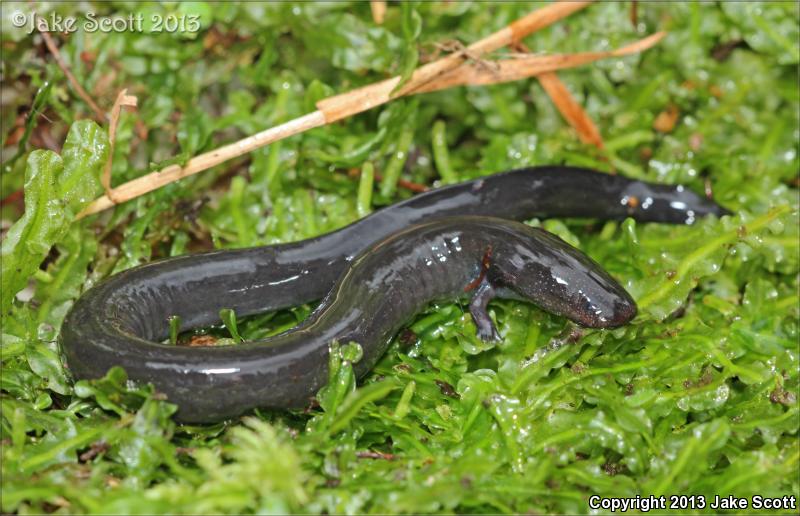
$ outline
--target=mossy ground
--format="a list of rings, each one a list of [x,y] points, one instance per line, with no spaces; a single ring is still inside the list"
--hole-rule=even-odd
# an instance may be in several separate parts
[[[665,41],[643,55],[610,60],[559,74],[598,125],[606,141],[605,152],[580,144],[535,80],[490,87],[462,88],[401,101],[266,148],[118,207],[112,212],[70,224],[71,216],[93,197],[109,143],[38,38],[11,28],[11,14],[31,10],[28,3],[3,3],[3,198],[3,223],[19,221],[3,240],[4,306],[2,357],[2,506],[3,512],[120,513],[357,512],[585,512],[590,495],[800,495],[798,425],[798,8],[797,3],[639,3],[635,27],[627,3],[598,3],[525,40],[534,51],[562,52],[614,48],[660,29],[670,31]],[[363,189],[349,171],[367,163],[425,185],[537,164],[568,163],[712,192],[734,215],[684,226],[568,220],[534,221],[579,246],[623,282],[639,303],[640,314],[632,324],[614,331],[582,331],[527,304],[502,300],[490,305],[504,339],[495,346],[479,342],[463,306],[442,303],[408,324],[417,340],[398,339],[372,373],[355,387],[347,347],[339,351],[330,384],[319,396],[321,407],[305,412],[258,412],[223,425],[186,427],[171,422],[174,407],[146,388],[130,387],[118,370],[100,382],[72,384],[57,352],[58,328],[74,297],[107,275],[151,259],[204,249],[240,247],[303,239],[343,226],[363,213],[411,195],[389,184]],[[232,4],[115,2],[89,5],[100,16],[131,13],[200,15],[198,33],[83,33],[57,36],[65,62],[100,105],[109,107],[123,86],[139,98],[139,109],[122,115],[113,161],[114,184],[134,178],[176,155],[181,159],[310,111],[317,99],[386,77],[436,53],[436,41],[473,41],[529,11],[531,5],[442,2],[390,6],[383,26],[374,25],[367,4]],[[249,339],[292,326],[308,314],[309,306],[239,322],[239,331]],[[85,17],[77,4],[47,4],[40,12]],[[24,188],[26,213],[10,195]],[[26,295],[11,302],[13,293],[27,285]]]

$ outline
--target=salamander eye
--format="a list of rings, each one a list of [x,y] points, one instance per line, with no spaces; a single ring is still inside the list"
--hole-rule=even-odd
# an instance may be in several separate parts
[[[583,297],[582,304],[582,312],[587,320],[597,320],[601,313],[597,306],[587,297]]]
[[[581,293],[577,294],[578,298],[573,300],[572,308],[579,323],[588,327],[605,327],[606,317],[602,309],[589,297]]]

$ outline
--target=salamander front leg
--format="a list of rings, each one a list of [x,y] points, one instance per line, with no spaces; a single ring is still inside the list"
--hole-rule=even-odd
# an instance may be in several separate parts
[[[475,292],[470,302],[469,307],[470,313],[477,328],[477,336],[483,341],[488,342],[501,340],[500,335],[489,315],[487,311],[488,303],[496,296],[496,292],[490,283],[485,278]]]

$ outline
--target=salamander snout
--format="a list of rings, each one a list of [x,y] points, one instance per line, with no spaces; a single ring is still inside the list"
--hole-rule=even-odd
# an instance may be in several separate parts
[[[582,326],[593,328],[614,328],[627,323],[637,315],[637,304],[623,286],[598,264],[579,250],[571,246],[558,237],[539,228],[526,228],[523,235],[514,243],[507,241],[505,247],[497,252],[493,264],[501,281],[518,294],[552,313],[566,317]]]
[[[627,293],[623,291],[622,295],[606,303],[597,303],[585,302],[582,310],[578,310],[577,317],[577,322],[583,326],[594,328],[615,328],[626,324],[636,316],[638,310],[635,302]]]

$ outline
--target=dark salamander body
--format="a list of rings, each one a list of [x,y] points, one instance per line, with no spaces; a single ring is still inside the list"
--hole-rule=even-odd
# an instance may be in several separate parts
[[[151,382],[179,406],[178,419],[189,422],[212,421],[235,416],[252,407],[303,407],[327,379],[328,347],[332,341],[360,343],[365,352],[356,372],[364,375],[380,357],[395,332],[430,301],[469,296],[471,312],[483,339],[498,337],[485,309],[490,298],[498,296],[529,300],[544,309],[590,327],[614,327],[625,323],[636,314],[635,304],[621,286],[589,258],[549,233],[510,221],[486,218],[490,216],[522,220],[538,216],[573,216],[618,219],[630,216],[642,221],[690,223],[699,215],[725,213],[718,205],[680,187],[650,184],[572,167],[542,167],[508,172],[428,192],[377,212],[338,231],[298,243],[188,255],[152,263],[120,273],[86,292],[75,304],[63,324],[61,342],[70,369],[77,378],[99,378],[115,365],[123,366],[134,381]],[[214,324],[221,308],[233,308],[239,316],[279,309],[319,299],[326,296],[309,319],[292,330],[266,340],[225,347],[193,348],[157,344],[166,337],[168,316],[180,315],[185,329]]]

